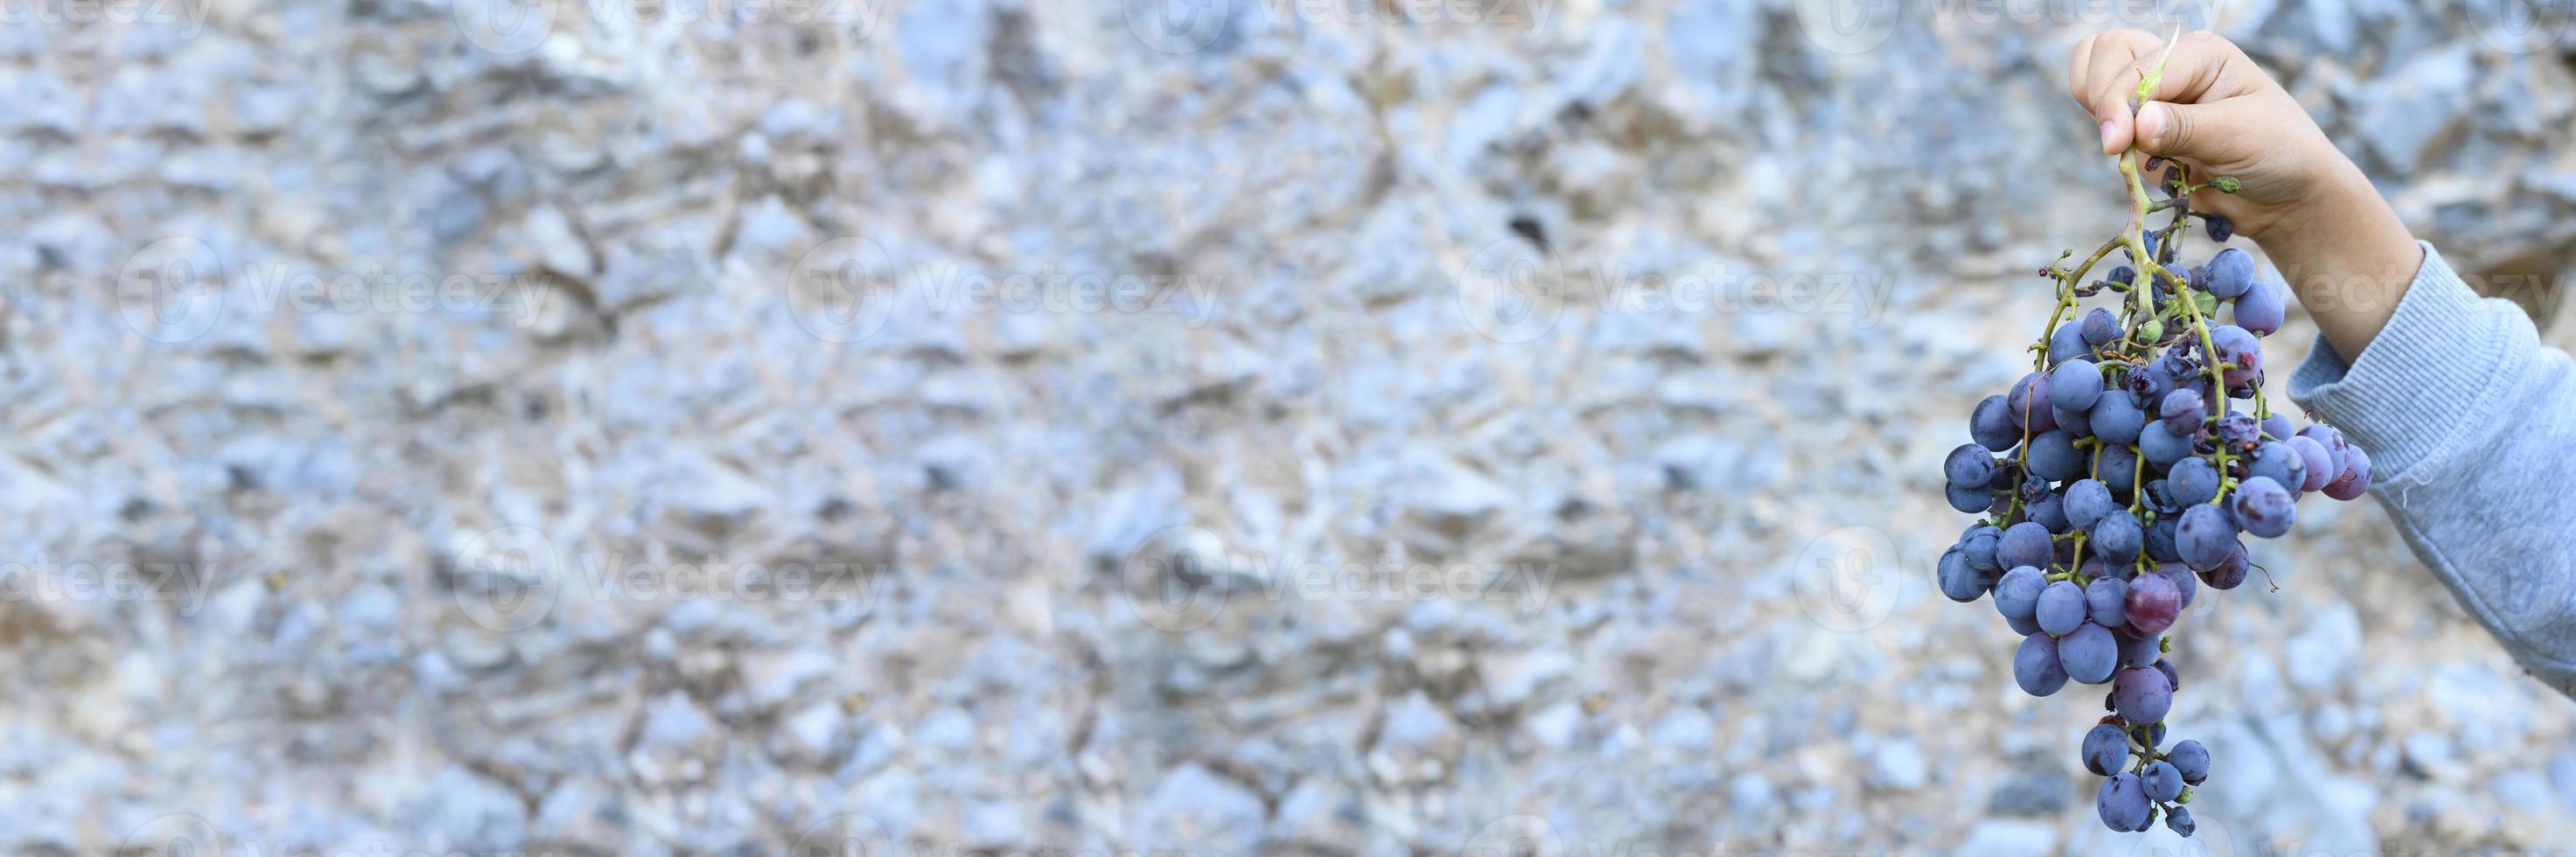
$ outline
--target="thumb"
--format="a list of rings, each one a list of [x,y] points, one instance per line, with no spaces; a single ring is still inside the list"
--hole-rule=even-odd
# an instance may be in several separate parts
[[[2185,104],[2151,101],[2142,106],[2135,118],[2134,135],[2138,148],[2148,154],[2208,163],[2232,160],[2244,134],[2229,131],[2250,131],[2252,126],[2244,121],[2253,117],[2235,115],[2243,112],[2239,98],[2203,104]]]

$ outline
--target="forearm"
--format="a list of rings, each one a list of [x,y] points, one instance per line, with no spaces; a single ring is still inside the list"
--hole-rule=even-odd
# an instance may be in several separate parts
[[[2476,297],[2436,253],[2420,250],[2421,269],[2391,304],[2368,348],[2346,368],[2339,344],[2322,343],[2292,377],[2291,396],[2369,451],[2379,474],[2372,489],[2399,526],[2413,552],[2517,661],[2560,692],[2576,695],[2576,498],[2565,489],[2576,477],[2576,376],[2567,353],[2541,346],[2532,323],[2510,302]]]

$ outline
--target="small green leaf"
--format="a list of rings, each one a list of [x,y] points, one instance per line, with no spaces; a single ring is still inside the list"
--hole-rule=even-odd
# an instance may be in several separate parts
[[[2202,315],[2210,315],[2215,313],[2218,303],[2218,298],[2211,293],[2203,292],[2195,292],[2191,298]]]

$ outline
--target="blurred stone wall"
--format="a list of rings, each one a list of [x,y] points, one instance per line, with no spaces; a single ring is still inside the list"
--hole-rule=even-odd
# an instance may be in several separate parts
[[[2065,52],[2094,28],[2215,22],[2284,79],[2425,236],[2474,273],[2556,278],[2576,247],[2566,12],[2352,0],[2176,5],[1499,0],[1482,4],[969,0],[687,4],[6,0],[0,35],[0,377],[12,414],[0,463],[0,850],[45,855],[212,843],[230,853],[505,850],[574,854],[765,853],[850,841],[894,853],[1118,848],[1207,853],[2121,853],[2173,843],[2102,832],[2074,756],[2089,692],[2034,701],[2011,687],[2008,634],[1985,607],[1948,604],[1928,586],[1931,560],[1964,522],[1940,501],[1936,469],[1975,400],[2015,378],[2047,300],[2027,271],[2119,227],[2116,177],[2061,92]],[[2576,848],[2576,720],[2567,701],[2523,676],[2409,558],[2376,505],[2309,502],[2295,538],[2258,547],[2270,586],[2207,594],[2187,614],[2176,731],[2217,751],[2196,815],[2218,854]],[[2300,357],[2308,330],[2296,316],[2270,358]]]

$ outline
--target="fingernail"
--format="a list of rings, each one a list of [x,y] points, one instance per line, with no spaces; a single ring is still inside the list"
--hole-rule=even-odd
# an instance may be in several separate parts
[[[2115,139],[2115,125],[2113,121],[2105,119],[2099,123],[2099,128],[2102,148],[2107,152],[2117,152],[2117,146]]]
[[[2136,122],[2137,135],[2143,147],[2152,151],[2159,150],[2168,125],[2166,110],[2160,102],[2149,102],[2138,112]]]

